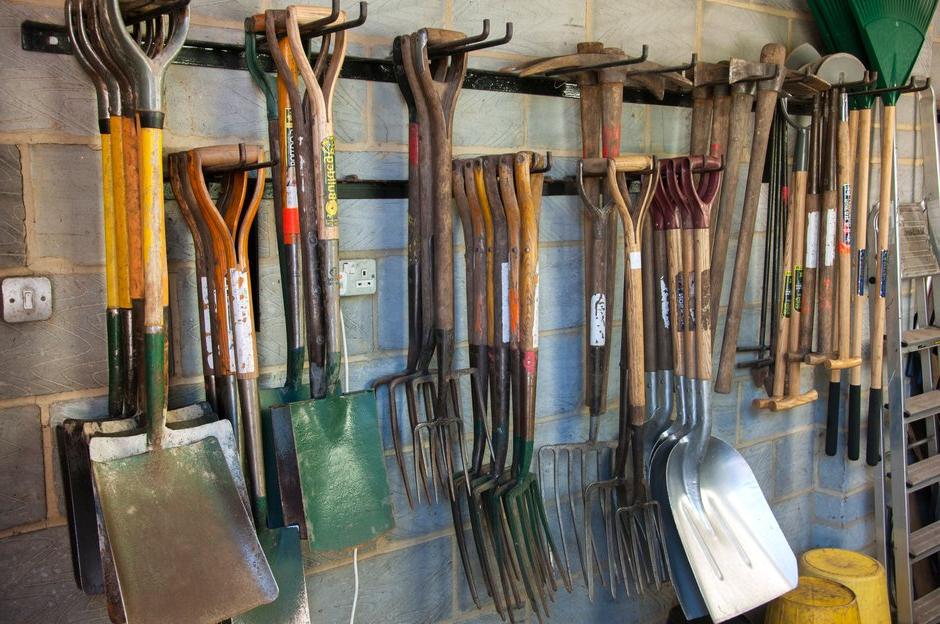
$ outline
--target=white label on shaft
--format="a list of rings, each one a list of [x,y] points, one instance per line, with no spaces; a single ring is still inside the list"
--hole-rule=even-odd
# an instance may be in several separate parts
[[[629,268],[633,270],[642,269],[642,259],[641,252],[637,251],[633,251],[629,253]]]
[[[231,363],[236,361],[235,350],[235,344],[233,326],[231,314],[226,314],[226,322],[228,337],[229,365],[231,367]],[[225,297],[224,301],[230,301],[231,291],[231,276],[225,280]]]
[[[826,222],[826,236],[825,247],[824,266],[827,267],[833,266],[835,257],[836,233],[837,214],[835,209],[827,209]]]
[[[539,273],[540,267],[538,262],[535,269],[533,305],[534,309],[532,327],[532,342],[534,350],[538,348],[539,334],[539,314],[540,284]]]
[[[805,264],[805,268],[810,269],[817,269],[818,255],[819,219],[819,211],[808,212]]]
[[[666,329],[670,329],[670,318],[669,295],[668,285],[664,276],[660,276],[660,293],[661,315],[665,330]]]
[[[590,322],[590,345],[595,347],[604,346],[606,342],[606,296],[602,293],[594,293],[591,298],[590,313],[591,317]]]
[[[214,368],[212,339],[211,334],[211,318],[209,306],[209,302],[208,283],[207,278],[203,276],[201,279],[201,288],[202,298],[200,302],[203,313],[203,326],[207,364],[209,368]]]
[[[510,333],[509,274],[509,263],[503,262],[501,266],[502,300],[501,305],[502,327],[502,342],[507,344],[510,340]]]
[[[255,369],[254,359],[255,361],[253,338],[251,328],[251,302],[247,275],[237,269],[230,269],[233,296],[231,305],[233,318],[233,328],[235,335],[235,344],[237,373],[242,374],[253,373]]]

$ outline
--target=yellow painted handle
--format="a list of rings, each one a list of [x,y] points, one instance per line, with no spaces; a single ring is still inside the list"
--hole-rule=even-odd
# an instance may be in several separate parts
[[[110,310],[118,307],[118,285],[116,248],[115,211],[113,188],[112,155],[111,137],[110,132],[101,134],[101,165],[102,195],[104,230],[106,292],[107,306]]]
[[[166,262],[162,156],[162,129],[148,128],[141,127],[139,132],[140,160],[141,213],[143,228],[144,290],[144,323],[147,330],[164,329],[164,301],[168,300],[168,287]]]
[[[131,123],[125,117],[115,116],[111,118],[110,148],[111,170],[111,187],[114,215],[115,247],[115,257],[117,276],[116,285],[117,307],[131,309],[130,287],[128,220],[126,202],[124,124]]]

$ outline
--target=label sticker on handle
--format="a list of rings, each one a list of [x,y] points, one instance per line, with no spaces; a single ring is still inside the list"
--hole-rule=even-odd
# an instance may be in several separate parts
[[[797,312],[801,311],[802,307],[803,281],[803,267],[799,265],[794,266],[793,310]]]
[[[232,322],[235,335],[236,372],[240,374],[254,373],[255,369],[255,359],[253,339],[251,328],[251,303],[247,275],[237,269],[230,269],[230,276],[234,297],[232,305]]]
[[[866,275],[867,271],[866,264],[867,250],[863,248],[857,251],[857,261],[856,274],[857,278],[856,293],[859,296],[865,296],[865,291]]]
[[[668,285],[664,276],[661,275],[659,279],[660,285],[660,311],[663,324],[665,329],[670,329],[670,319],[669,292]]]
[[[820,220],[818,210],[808,213],[805,262],[806,269],[816,269],[818,261],[819,229],[819,224]]]
[[[792,274],[790,270],[786,270],[784,276],[782,308],[781,313],[784,318],[789,318],[791,315],[791,307],[793,292],[793,287]]]
[[[285,185],[285,201],[282,211],[282,226],[285,245],[292,243],[292,237],[300,234],[298,187],[298,178],[296,170],[296,154],[294,144],[294,134],[291,108],[285,108],[285,136],[284,141],[287,152],[286,174]]]
[[[842,187],[842,204],[841,208],[842,216],[842,234],[839,253],[850,253],[851,249],[851,231],[852,233],[851,220],[852,188],[850,184],[844,184]]]
[[[641,252],[637,251],[631,251],[629,254],[629,268],[632,270],[637,270],[642,268],[642,257]]]
[[[590,336],[589,334],[590,346],[597,347],[604,346],[606,342],[606,296],[602,293],[596,293],[591,296],[590,313],[591,317],[590,322]]]
[[[881,250],[880,267],[880,297],[885,298],[887,289],[888,255],[889,253],[887,249]]]
[[[201,291],[202,299],[200,303],[203,311],[203,325],[205,333],[206,353],[207,364],[210,368],[214,368],[212,337],[211,336],[211,318],[209,306],[208,281],[204,275],[201,279]]]
[[[835,257],[835,230],[837,222],[837,217],[835,209],[828,209],[826,217],[827,225],[825,247],[824,266],[827,267],[833,266]]]

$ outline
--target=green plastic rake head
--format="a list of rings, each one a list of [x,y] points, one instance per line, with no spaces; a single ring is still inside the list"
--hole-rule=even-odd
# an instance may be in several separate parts
[[[879,88],[899,87],[907,82],[925,40],[925,36],[937,4],[937,0],[846,0],[855,19],[871,64],[879,72],[878,83]],[[895,91],[881,95],[885,104],[891,106],[896,104],[901,93]]]

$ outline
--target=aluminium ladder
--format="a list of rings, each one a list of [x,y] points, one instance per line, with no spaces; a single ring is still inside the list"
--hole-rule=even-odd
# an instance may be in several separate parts
[[[940,622],[940,589],[933,580],[928,560],[940,552],[940,516],[936,514],[937,487],[940,482],[940,456],[938,452],[937,419],[940,414],[940,392],[937,388],[933,359],[936,347],[940,346],[940,317],[930,318],[934,310],[940,311],[940,281],[933,282],[933,277],[940,275],[936,234],[940,232],[940,160],[938,156],[935,97],[932,88],[916,93],[924,167],[924,200],[915,204],[899,204],[897,196],[897,155],[893,159],[893,206],[889,237],[887,269],[884,279],[886,311],[886,340],[884,366],[887,377],[888,403],[884,421],[885,430],[884,460],[876,470],[875,481],[876,547],[879,558],[887,564],[896,619],[900,624],[931,624]],[[912,396],[911,380],[906,373],[912,357],[918,357],[922,381],[920,393]],[[874,275],[882,274],[885,268],[880,266]]]

